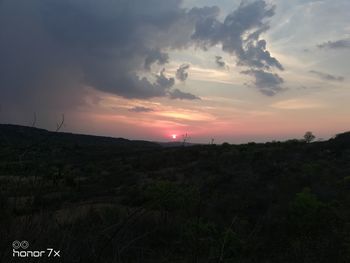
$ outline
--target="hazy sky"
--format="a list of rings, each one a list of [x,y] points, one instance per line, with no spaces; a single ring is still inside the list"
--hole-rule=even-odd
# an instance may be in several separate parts
[[[209,142],[212,137],[217,142],[227,141],[234,143],[277,139],[300,138],[306,130],[312,130],[318,137],[325,138],[350,129],[350,61],[350,0],[272,0],[268,1],[204,0],[0,0],[0,122],[30,125],[36,112],[37,118],[37,127],[54,129],[63,112],[66,118],[63,131],[161,141],[172,140],[170,136],[188,133],[193,142]]]

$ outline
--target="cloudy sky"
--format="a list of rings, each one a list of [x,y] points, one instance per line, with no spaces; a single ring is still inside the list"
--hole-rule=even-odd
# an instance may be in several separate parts
[[[35,112],[37,120],[36,126],[53,130],[61,115],[65,115],[64,131],[148,140],[169,141],[174,133],[179,137],[187,132],[192,141],[205,143],[214,138],[216,142],[228,141],[234,143],[277,139],[300,138],[306,130],[311,130],[320,138],[326,138],[350,129],[350,15],[350,1],[346,0],[182,0],[0,0],[0,123],[31,124]]]

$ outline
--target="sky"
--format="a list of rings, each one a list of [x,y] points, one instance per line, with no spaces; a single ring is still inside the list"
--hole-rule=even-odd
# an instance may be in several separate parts
[[[350,15],[350,1],[346,0],[182,0],[10,0],[0,0],[0,123],[31,125],[35,116],[35,127],[54,130],[63,113],[66,119],[61,131],[156,141],[180,140],[183,134],[187,134],[191,142],[208,143],[213,139],[217,142],[241,143],[253,141],[260,142],[301,138],[306,131],[311,131],[320,139],[327,139],[338,133],[350,130]]]

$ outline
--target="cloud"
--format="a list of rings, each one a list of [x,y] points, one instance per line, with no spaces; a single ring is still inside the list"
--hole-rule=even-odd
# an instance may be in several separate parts
[[[154,110],[154,109],[146,107],[141,106],[138,106],[134,107],[128,110],[131,112],[140,113],[144,113],[153,112]]]
[[[340,39],[340,40],[324,42],[324,43],[318,45],[318,48],[325,49],[349,49],[350,47],[350,39]]]
[[[246,4],[242,2],[239,7],[225,18],[223,22],[217,19],[218,14],[216,9],[207,10],[207,15],[199,18],[196,24],[195,31],[192,37],[201,47],[206,48],[216,45],[221,44],[223,51],[237,56],[238,60],[238,64],[255,68],[267,69],[275,67],[283,71],[283,66],[279,63],[277,59],[271,56],[270,52],[265,49],[267,45],[265,40],[260,40],[260,35],[264,32],[269,29],[269,25],[264,21],[268,18],[272,17],[275,12],[275,7],[267,5],[265,1],[258,1]]]
[[[273,96],[282,91],[286,89],[282,88],[282,86],[284,82],[284,80],[276,74],[275,74],[261,70],[246,70],[248,71],[243,71],[240,73],[253,76],[255,79],[254,83],[255,87],[259,89],[259,91],[265,95],[269,96]]]
[[[282,65],[276,58],[272,57],[270,53],[267,49],[267,43],[265,39],[260,39],[260,35],[270,28],[266,20],[274,15],[275,11],[275,6],[270,6],[264,1],[254,1],[256,2],[246,3],[242,2],[237,9],[227,16],[222,23],[217,18],[217,14],[215,9],[207,9],[207,15],[200,17],[196,24],[195,32],[192,37],[204,50],[215,45],[221,45],[223,51],[236,56],[238,66],[245,66],[250,69],[242,72],[255,77],[255,81],[256,87],[264,94],[270,96],[274,95],[283,90],[281,86],[284,80],[276,74],[266,72],[275,68],[282,71],[284,69]]]
[[[23,2],[19,0],[4,0],[1,5],[0,12],[0,58],[0,85],[3,99],[11,104],[20,107],[26,104],[31,108],[35,107],[40,104],[46,109],[57,103],[59,107],[76,106],[84,101],[84,90],[86,86],[102,91],[128,98],[146,99],[156,97],[168,96],[168,91],[173,85],[174,81],[163,74],[156,76],[150,71],[152,64],[157,63],[163,66],[169,59],[165,49],[180,48],[188,45],[191,33],[186,31],[194,28],[186,19],[187,15],[185,10],[181,8],[179,0],[153,0],[147,1],[135,0],[133,5],[127,1],[57,0],[35,0]],[[184,18],[188,26],[183,29]]]
[[[159,89],[162,90],[169,90],[175,83],[175,79],[173,78],[167,78],[165,75],[165,69],[163,69],[160,73],[160,75],[156,76],[156,85],[158,85]]]
[[[177,69],[176,74],[176,78],[181,81],[185,81],[188,77],[188,73],[187,71],[190,67],[190,65],[188,64],[183,64]]]
[[[151,50],[145,60],[145,64],[144,66],[146,70],[151,70],[151,65],[155,63],[156,62],[158,62],[158,65],[163,65],[169,62],[169,55],[166,53],[164,53],[159,50]]]
[[[13,0],[2,0],[0,11],[0,81],[1,95],[8,107],[25,107],[45,111],[50,108],[65,109],[79,106],[87,95],[86,87],[131,99],[148,99],[156,97],[165,97],[194,99],[195,95],[174,90],[174,78],[167,77],[164,70],[156,76],[152,70],[152,65],[156,63],[165,67],[169,59],[168,50],[184,49],[197,45],[207,48],[220,44],[224,52],[237,57],[237,64],[244,67],[262,70],[283,69],[282,65],[268,52],[266,41],[260,39],[260,35],[269,28],[266,20],[274,15],[274,7],[267,5],[265,1],[257,0],[248,4],[242,4],[222,21],[219,19],[220,11],[218,7],[193,8],[189,10],[182,8],[182,0],[135,0],[131,1],[89,0],[33,0],[29,1]],[[183,71],[182,80],[188,74]]]
[[[287,110],[298,110],[311,109],[322,108],[326,106],[322,103],[317,101],[305,99],[288,99],[290,100],[285,100],[277,102],[272,104],[271,107],[278,109]]]
[[[215,61],[218,67],[223,68],[225,68],[226,64],[224,60],[223,62],[223,57],[219,56],[215,56]]]
[[[200,100],[200,98],[190,93],[186,93],[179,90],[180,89],[176,89],[172,91],[169,94],[171,99],[189,100]]]
[[[319,72],[321,71],[310,70],[312,71],[308,71],[311,73],[318,76],[320,78],[324,80],[332,81],[336,81],[340,82],[344,81],[344,77],[342,76],[335,76],[327,73]]]

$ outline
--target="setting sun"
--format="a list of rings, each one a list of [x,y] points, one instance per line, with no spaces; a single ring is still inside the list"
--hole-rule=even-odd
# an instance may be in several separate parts
[[[177,137],[176,133],[175,135],[174,133],[171,137],[173,138],[171,139],[176,139]]]

